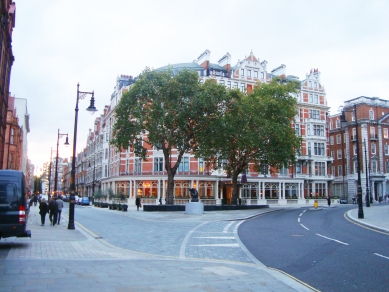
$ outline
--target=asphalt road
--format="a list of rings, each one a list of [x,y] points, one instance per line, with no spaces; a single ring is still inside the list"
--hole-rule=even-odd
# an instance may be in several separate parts
[[[345,212],[356,206],[342,205],[332,208],[325,208],[313,211],[312,208],[290,209],[272,213],[246,221],[240,225],[238,232],[240,239],[251,253],[260,261],[267,266],[281,270],[297,278],[322,291],[388,291],[389,279],[389,235],[364,228],[348,221],[344,216]]]

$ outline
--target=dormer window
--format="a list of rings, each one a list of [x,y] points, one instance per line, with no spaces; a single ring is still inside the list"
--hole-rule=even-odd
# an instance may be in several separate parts
[[[241,69],[241,76],[244,76],[244,69]]]
[[[371,108],[369,111],[369,118],[370,120],[374,120],[374,112]]]
[[[338,118],[336,121],[336,128],[340,128],[340,121]]]

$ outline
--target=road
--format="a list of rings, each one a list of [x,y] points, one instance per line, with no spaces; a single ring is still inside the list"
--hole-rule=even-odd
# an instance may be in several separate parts
[[[389,235],[364,228],[349,221],[344,216],[345,212],[356,207],[351,205],[341,205],[336,207],[317,210],[311,208],[289,209],[267,214],[247,221],[240,225],[238,232],[240,239],[252,254],[265,265],[285,272],[321,291],[388,291],[389,277]]]

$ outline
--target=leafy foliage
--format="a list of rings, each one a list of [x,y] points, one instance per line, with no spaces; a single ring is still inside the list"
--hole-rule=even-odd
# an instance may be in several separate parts
[[[233,89],[228,93],[234,102],[222,118],[216,121],[201,134],[196,152],[196,157],[202,157],[215,168],[220,167],[224,161],[223,167],[232,179],[233,185],[233,203],[237,202],[238,190],[237,179],[238,175],[248,170],[249,166],[253,167],[255,171],[259,171],[262,166],[269,165],[278,169],[288,165],[290,161],[294,161],[296,150],[300,148],[301,139],[295,135],[294,130],[291,125],[296,113],[296,100],[293,96],[296,91],[297,84],[293,83],[282,84],[276,79],[268,84],[262,83],[258,84],[250,94],[245,94]]]
[[[182,157],[186,153],[190,153],[197,145],[197,136],[208,127],[211,122],[218,119],[227,109],[229,96],[224,86],[219,85],[215,82],[208,80],[203,84],[199,83],[197,71],[182,70],[173,76],[172,71],[152,71],[146,68],[139,78],[126,94],[124,94],[115,110],[114,136],[111,143],[119,149],[125,149],[129,148],[139,157],[147,161],[147,150],[154,146],[163,152],[166,170],[168,175],[168,183],[167,204],[173,204],[174,177]],[[172,148],[177,150],[176,162],[172,163],[171,158]]]

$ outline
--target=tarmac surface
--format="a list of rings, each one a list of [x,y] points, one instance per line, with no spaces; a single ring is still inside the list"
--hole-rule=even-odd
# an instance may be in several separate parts
[[[154,249],[152,254],[145,249],[132,249],[120,247],[101,238],[76,221],[76,230],[67,230],[67,219],[68,209],[64,208],[60,226],[49,226],[47,217],[45,226],[41,226],[37,207],[31,207],[28,226],[32,233],[32,238],[9,238],[0,240],[0,291],[71,291],[208,291],[317,291],[312,287],[280,271],[268,268],[251,255],[239,239],[237,232],[240,223],[245,219],[284,209],[278,206],[265,209],[251,210],[207,212],[203,215],[188,215],[181,212],[152,212],[136,211],[135,207],[129,206],[128,212],[123,212],[91,207],[91,211],[99,212],[100,216],[115,214],[121,220],[139,220],[158,223],[171,224],[170,232],[184,234],[183,240],[179,242],[170,241],[171,249],[178,252],[167,255]],[[358,207],[347,212],[345,217],[354,222],[381,232],[389,233],[389,204],[374,204],[369,208],[364,208],[364,219],[358,219]],[[154,240],[165,230],[156,228],[153,232]],[[184,223],[175,228],[177,220]],[[139,244],[144,241],[148,238],[139,238]],[[308,206],[295,206],[294,209]]]

